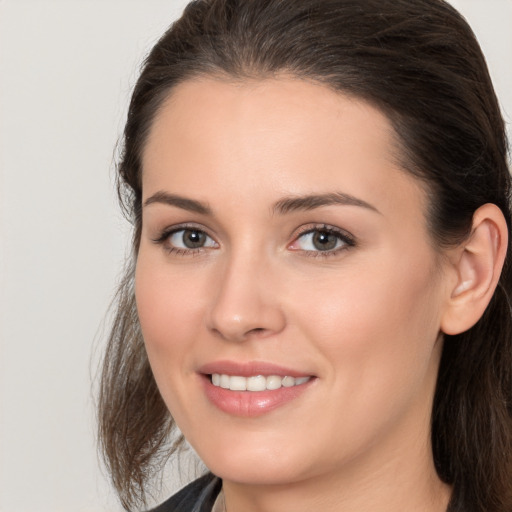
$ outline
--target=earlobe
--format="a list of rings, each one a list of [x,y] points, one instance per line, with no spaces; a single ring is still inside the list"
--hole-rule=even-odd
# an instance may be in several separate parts
[[[508,239],[508,232],[505,219],[500,209],[495,204],[485,204],[476,211],[473,217],[473,227],[469,239],[465,241],[456,249],[456,258],[453,269],[456,275],[455,284],[452,289],[442,317],[441,330],[446,334],[458,334],[469,329],[480,319],[491,299],[498,282],[506,254]]]

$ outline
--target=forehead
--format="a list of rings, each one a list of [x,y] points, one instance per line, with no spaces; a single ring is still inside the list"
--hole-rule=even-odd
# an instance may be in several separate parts
[[[366,102],[334,91],[326,86],[298,79],[285,78],[231,82],[210,78],[203,78],[184,82],[174,88],[154,119],[143,156],[143,195],[147,197],[162,188],[175,192],[189,191],[192,184],[197,199],[223,201],[223,190],[236,191],[239,199],[266,197],[270,200],[282,195],[332,192],[333,188],[380,205],[384,210],[395,208],[397,197],[409,197],[413,190],[416,200],[405,206],[421,208],[425,198],[419,182],[398,167],[396,136],[388,118],[380,111]],[[227,194],[227,199],[233,199],[233,194]]]

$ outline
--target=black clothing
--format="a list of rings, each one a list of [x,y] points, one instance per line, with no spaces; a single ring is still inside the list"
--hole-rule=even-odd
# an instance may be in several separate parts
[[[222,487],[222,482],[220,478],[216,477],[210,472],[189,484],[162,504],[149,512],[211,512],[213,506]]]

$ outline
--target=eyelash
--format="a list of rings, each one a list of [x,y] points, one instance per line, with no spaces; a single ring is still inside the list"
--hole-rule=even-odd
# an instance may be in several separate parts
[[[305,257],[322,258],[327,258],[339,255],[341,252],[356,246],[356,240],[351,234],[339,228],[325,224],[303,227],[294,238],[293,242],[289,246],[297,242],[303,236],[317,232],[335,236],[344,244],[340,247],[332,250],[319,251],[321,250],[313,251],[309,251],[297,249],[297,251],[301,251]]]
[[[164,246],[167,253],[179,256],[194,256],[208,249],[208,247],[188,248],[181,248],[172,246],[168,243],[171,236],[181,231],[192,231],[206,235],[208,238],[213,239],[205,230],[195,225],[185,224],[186,225],[181,225],[170,228],[164,229],[158,238],[151,240],[156,244]]]
[[[303,228],[297,233],[289,247],[294,244],[303,236],[317,232],[335,236],[343,244],[341,247],[330,250],[321,251],[294,249],[293,250],[299,252],[308,257],[321,258],[326,258],[338,255],[341,252],[355,246],[356,242],[353,236],[345,231],[325,224],[309,226]],[[194,256],[210,248],[208,247],[188,248],[186,249],[172,246],[168,243],[171,236],[181,231],[194,231],[205,235],[212,240],[214,239],[204,230],[195,225],[190,225],[189,224],[176,226],[163,230],[159,237],[152,240],[156,244],[164,246],[165,250],[170,254],[181,256]]]

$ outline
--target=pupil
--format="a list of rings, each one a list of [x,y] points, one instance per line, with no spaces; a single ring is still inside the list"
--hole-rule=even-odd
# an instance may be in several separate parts
[[[186,231],[183,238],[184,244],[187,248],[198,248],[203,246],[205,241],[206,234],[199,231]]]
[[[331,250],[335,248],[337,243],[337,237],[331,233],[319,231],[314,233],[313,240],[313,244],[315,248],[322,251]]]

